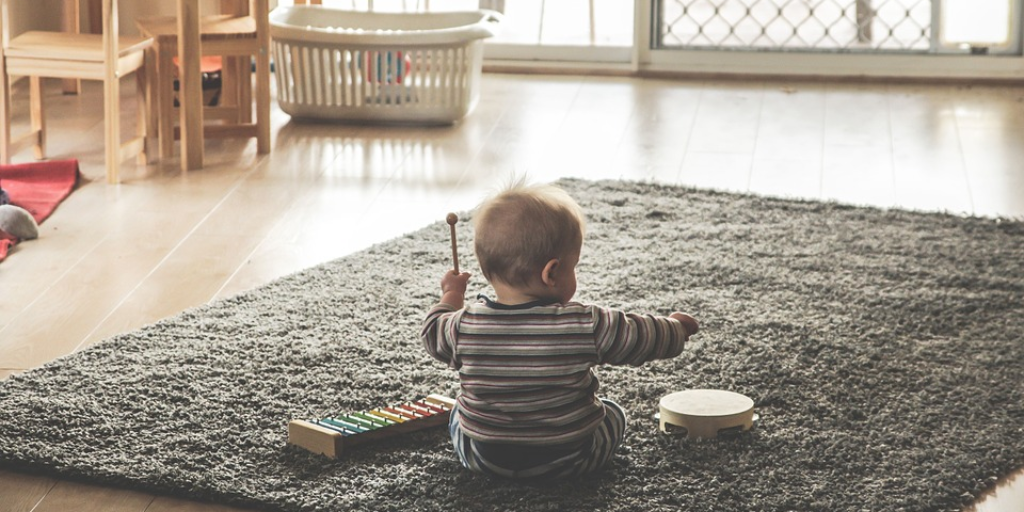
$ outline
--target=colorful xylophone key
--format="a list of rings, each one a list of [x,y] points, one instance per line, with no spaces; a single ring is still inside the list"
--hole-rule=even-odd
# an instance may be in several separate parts
[[[289,444],[296,445],[315,453],[337,458],[343,453],[344,449],[371,441],[431,427],[446,424],[456,401],[441,395],[430,395],[420,400],[354,413],[343,414],[312,420],[293,420],[289,422]]]

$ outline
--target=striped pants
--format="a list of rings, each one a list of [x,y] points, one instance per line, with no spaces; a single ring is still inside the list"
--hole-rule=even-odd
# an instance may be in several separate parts
[[[489,475],[513,479],[528,480],[565,478],[581,475],[595,471],[605,466],[610,460],[614,452],[621,444],[624,438],[626,423],[625,413],[620,406],[610,400],[601,399],[605,407],[605,418],[593,434],[591,443],[584,443],[581,448],[554,460],[530,468],[515,470],[507,469],[487,461],[476,448],[473,441],[462,432],[459,422],[459,410],[457,406],[453,410],[449,419],[449,431],[455,451],[463,466],[473,471]]]

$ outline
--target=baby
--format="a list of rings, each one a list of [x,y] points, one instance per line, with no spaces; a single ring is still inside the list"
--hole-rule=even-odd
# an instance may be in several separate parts
[[[647,361],[678,356],[688,338],[699,330],[695,319],[678,311],[666,317],[630,313],[571,301],[577,289],[576,268],[581,254],[585,225],[581,208],[566,192],[552,185],[523,185],[520,181],[479,205],[475,217],[475,251],[483,274],[494,289],[495,299],[483,297],[464,307],[464,298],[470,273],[450,271],[441,280],[442,298],[428,313],[421,332],[426,351],[459,372],[461,391],[448,425],[456,453],[464,466],[480,473],[516,479],[552,479],[585,474],[605,466],[624,437],[626,422],[624,411],[613,401],[597,397],[599,384],[591,368],[600,364],[638,366]]]

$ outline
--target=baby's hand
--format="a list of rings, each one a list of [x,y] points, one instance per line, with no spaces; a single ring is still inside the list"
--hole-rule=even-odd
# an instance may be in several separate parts
[[[679,312],[674,312],[668,316],[678,321],[683,325],[686,330],[688,337],[696,334],[699,330],[699,326],[696,320],[691,316],[687,314]]]
[[[460,296],[464,296],[468,285],[468,281],[472,274],[466,272],[458,273],[454,270],[450,270],[442,277],[441,284],[442,293],[446,295],[450,293],[455,293]]]

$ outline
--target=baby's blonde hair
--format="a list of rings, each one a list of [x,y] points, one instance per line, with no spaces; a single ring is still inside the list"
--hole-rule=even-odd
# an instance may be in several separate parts
[[[564,190],[553,185],[528,185],[520,178],[479,206],[474,216],[475,252],[483,274],[490,281],[497,280],[513,286],[527,285],[538,276],[550,259],[565,258],[581,248],[585,229],[585,222],[581,207]]]

